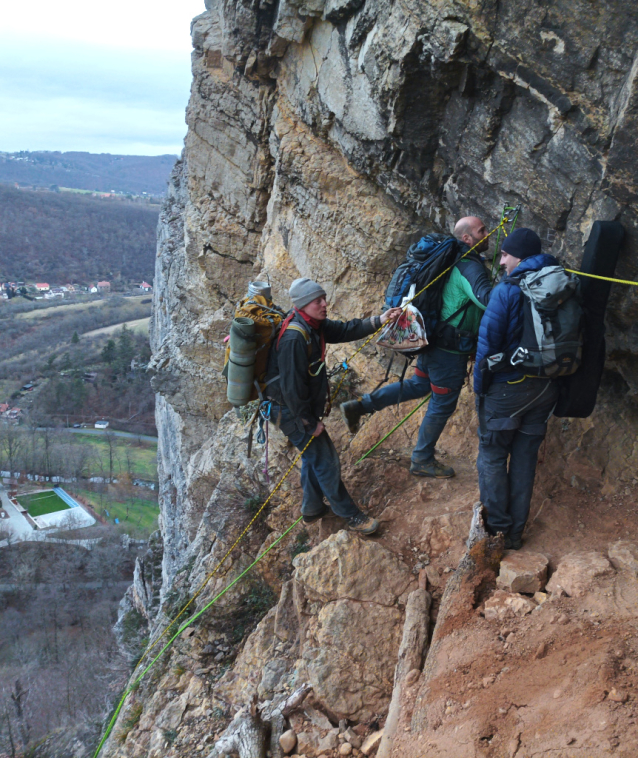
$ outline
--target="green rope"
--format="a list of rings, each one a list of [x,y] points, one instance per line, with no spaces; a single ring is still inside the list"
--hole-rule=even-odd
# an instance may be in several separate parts
[[[432,393],[431,392],[424,397],[422,401],[391,430],[362,456],[354,465],[357,465],[366,458],[406,421],[430,399]]]
[[[94,754],[94,758],[98,756],[103,746],[110,734],[128,695],[136,689],[141,680],[178,636],[235,585],[239,581],[300,523],[303,517],[300,516],[260,555],[242,572],[197,613],[183,624],[179,628],[159,652],[126,690],[123,695],[108,726],[106,731]]]

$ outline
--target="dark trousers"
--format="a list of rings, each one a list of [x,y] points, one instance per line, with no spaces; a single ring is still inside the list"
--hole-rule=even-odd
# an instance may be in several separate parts
[[[479,419],[479,452],[477,463],[481,500],[487,511],[487,528],[492,533],[502,532],[512,537],[519,537],[522,533],[528,518],[537,462],[538,451],[547,431],[547,421],[557,401],[558,389],[556,383],[543,379],[528,378],[517,384],[493,383],[486,396],[476,399]]]
[[[427,411],[420,428],[417,443],[412,454],[412,462],[429,462],[434,458],[435,446],[449,418],[455,410],[466,375],[468,355],[449,352],[438,348],[433,349],[418,356],[415,372],[413,376],[402,383],[396,382],[362,397],[362,404],[367,413],[378,411],[399,402],[421,398],[432,392]]]
[[[321,513],[324,509],[324,496],[336,515],[346,519],[361,513],[341,480],[340,462],[338,454],[328,433],[324,430],[308,447],[302,454],[301,481],[303,492],[302,515],[311,516]],[[276,422],[292,444],[300,450],[303,450],[311,438],[311,434],[300,431],[295,419],[286,407],[271,406],[271,419]]]

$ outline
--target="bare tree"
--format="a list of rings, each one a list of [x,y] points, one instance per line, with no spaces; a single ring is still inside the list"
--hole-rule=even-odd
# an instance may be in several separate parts
[[[50,476],[55,473],[55,454],[58,438],[58,430],[51,427],[45,427],[40,430],[40,440],[42,448],[42,468],[41,473],[47,476]]]
[[[0,423],[0,450],[2,454],[3,463],[7,466],[11,476],[16,472],[16,468],[20,462],[24,449],[24,436],[17,426],[10,424]]]
[[[28,697],[29,691],[23,687],[20,679],[16,679],[14,687],[11,696],[15,711],[23,747],[25,750],[28,744],[30,732],[30,727],[25,715],[24,703]]]
[[[107,443],[108,460],[109,482],[113,482],[113,473],[115,464],[117,461],[117,436],[108,428],[103,435]]]

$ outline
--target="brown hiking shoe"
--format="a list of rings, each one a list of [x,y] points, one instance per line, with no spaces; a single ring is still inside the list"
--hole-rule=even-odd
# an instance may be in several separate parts
[[[410,471],[413,475],[443,479],[444,478],[451,478],[455,476],[455,472],[453,468],[445,465],[435,459],[431,461],[425,462],[418,462],[412,461],[410,467]]]
[[[348,519],[349,529],[365,535],[373,534],[379,527],[379,522],[375,519],[363,513],[359,513],[359,514]]]
[[[366,413],[360,400],[352,400],[341,404],[340,408],[342,416],[351,434],[356,434],[359,428],[360,419]]]

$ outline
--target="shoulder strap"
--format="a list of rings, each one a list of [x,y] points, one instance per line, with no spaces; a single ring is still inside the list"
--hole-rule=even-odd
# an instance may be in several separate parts
[[[290,323],[287,325],[287,329],[291,329],[298,332],[303,334],[308,345],[311,344],[311,337],[309,333],[305,328],[298,324],[294,323]]]

